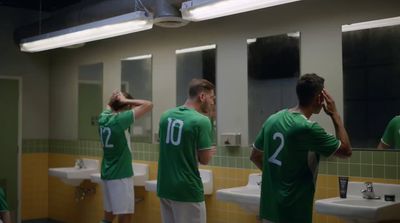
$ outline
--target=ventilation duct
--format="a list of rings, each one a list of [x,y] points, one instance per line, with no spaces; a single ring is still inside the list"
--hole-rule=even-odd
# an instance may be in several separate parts
[[[130,13],[138,10],[142,11],[145,9],[149,13],[154,15],[154,23],[162,27],[179,27],[188,23],[188,21],[182,19],[179,9],[183,1],[184,0],[101,0],[87,0],[77,4],[56,12],[34,23],[18,28],[13,35],[18,44],[22,39],[44,34],[93,22]]]
[[[175,28],[183,26],[187,24],[189,22],[186,20],[182,19],[181,13],[179,10],[182,1],[164,0],[153,0],[154,5],[153,8],[154,12],[153,16],[154,18],[153,23],[158,26],[162,27],[171,28]]]

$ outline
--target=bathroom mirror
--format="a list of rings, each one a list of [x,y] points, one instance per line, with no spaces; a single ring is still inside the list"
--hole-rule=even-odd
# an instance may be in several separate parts
[[[185,102],[188,95],[188,84],[193,78],[204,79],[208,80],[216,86],[216,45],[208,45],[176,50],[177,62],[177,72],[176,76],[177,80],[176,89],[177,94],[176,97],[177,106],[183,105]],[[216,143],[216,117],[211,120],[213,127],[213,142]]]
[[[121,90],[127,92],[135,98],[139,99],[143,99],[152,101],[152,55],[142,55],[133,57],[125,58],[121,60]],[[134,124],[130,130],[131,136],[132,141],[137,142],[145,142],[152,143],[152,112],[149,112],[139,119],[135,120]]]
[[[78,85],[78,135],[79,139],[88,140],[99,140],[98,131],[97,120],[99,115],[103,109],[102,101],[103,73],[103,63],[97,63],[95,64],[83,65],[79,66]]]
[[[296,105],[297,100],[295,88],[300,72],[300,32],[284,34],[266,37],[247,39],[248,49],[248,109],[249,131],[249,143],[253,143],[258,133],[266,119],[272,114],[282,109],[291,107]]]
[[[344,116],[344,122],[354,149],[376,149],[388,123],[396,116],[400,115],[400,25],[400,21],[399,18],[395,19],[388,19],[342,26],[343,68]],[[394,135],[400,136],[400,131],[396,128]]]

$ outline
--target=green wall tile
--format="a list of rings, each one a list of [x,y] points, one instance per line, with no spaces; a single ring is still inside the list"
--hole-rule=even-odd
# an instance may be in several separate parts
[[[382,165],[374,165],[373,168],[373,177],[376,178],[384,178],[385,174],[384,173],[384,166]]]
[[[354,176],[356,177],[361,176],[361,164],[350,164],[349,167],[349,174],[350,176]]]
[[[339,163],[338,166],[338,175],[344,176],[348,176],[349,174],[349,164],[347,164]]]
[[[320,162],[319,164],[318,173],[321,174],[326,174],[327,172],[327,162]]]
[[[384,174],[385,179],[397,179],[397,167],[395,166],[385,166],[384,169]]]
[[[374,151],[373,154],[373,164],[376,165],[383,165],[384,163],[384,155],[385,153],[381,151]]]
[[[384,164],[387,165],[398,165],[397,160],[397,152],[384,152],[384,162],[385,160]]]
[[[327,174],[334,175],[336,175],[338,171],[337,172],[337,167],[338,167],[337,163],[331,162],[327,162]]]
[[[361,151],[354,151],[353,150],[352,155],[350,158],[350,163],[360,163],[361,161]]]
[[[361,163],[364,164],[372,164],[372,152],[370,151],[362,151],[361,154]]]
[[[372,165],[361,164],[361,177],[371,177],[373,176],[372,171]]]

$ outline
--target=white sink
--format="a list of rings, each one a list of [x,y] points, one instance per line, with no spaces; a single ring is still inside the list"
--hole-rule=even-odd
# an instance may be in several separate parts
[[[145,186],[145,182],[148,180],[149,176],[149,168],[148,164],[134,163],[132,163],[132,167],[134,174],[133,178],[134,182],[134,186]],[[101,174],[99,173],[95,173],[90,175],[90,178],[92,182],[100,184],[101,182]]]
[[[375,200],[370,200],[362,198],[361,189],[365,189],[364,182],[349,182],[347,194],[347,198],[341,198],[337,197],[318,200],[315,203],[315,208],[318,213],[323,214],[336,216],[343,219],[348,222],[361,223],[368,223],[395,220],[400,220],[400,185],[392,184],[373,183],[374,193],[382,198]],[[394,202],[384,200],[384,194],[391,194],[395,195],[396,201]]]
[[[60,180],[69,185],[76,186],[80,185],[81,182],[86,179],[90,179],[90,175],[99,171],[99,161],[94,159],[82,159],[84,166],[83,168],[79,168],[78,166],[71,167],[53,168],[49,168],[48,172],[49,176],[52,176],[60,178]]]
[[[201,169],[199,169],[201,179],[202,179],[203,186],[204,192],[205,195],[209,195],[213,193],[213,174],[211,170]],[[155,192],[157,191],[157,180],[148,180],[150,181],[146,181],[145,186],[146,191],[150,191]]]
[[[254,174],[250,174],[248,179],[248,183],[246,186],[222,189],[216,191],[216,198],[223,201],[236,203],[242,208],[251,213],[258,214],[259,210],[261,190],[259,185],[258,185],[261,181],[261,176],[258,172]]]

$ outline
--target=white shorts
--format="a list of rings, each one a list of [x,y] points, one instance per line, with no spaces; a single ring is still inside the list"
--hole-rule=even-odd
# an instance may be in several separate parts
[[[111,212],[116,215],[121,214],[134,214],[134,202],[135,204],[134,192],[133,177],[129,177],[131,178],[127,178],[112,180],[103,180],[103,197],[104,211]]]
[[[206,223],[206,213],[205,202],[183,202],[175,201],[167,199],[160,198],[161,206],[161,211],[162,223]]]

